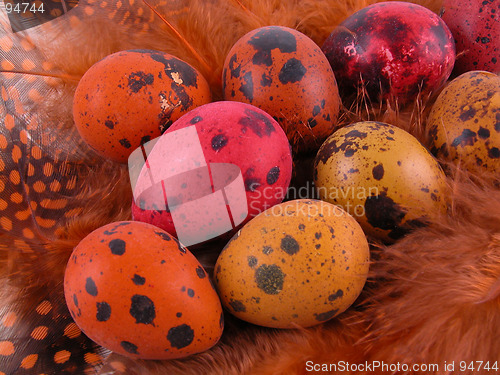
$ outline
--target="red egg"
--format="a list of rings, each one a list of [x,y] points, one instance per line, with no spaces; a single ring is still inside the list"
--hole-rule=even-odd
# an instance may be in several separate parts
[[[414,99],[418,93],[428,93],[442,86],[451,74],[455,59],[455,48],[452,34],[444,22],[433,12],[419,5],[405,2],[392,1],[373,4],[351,15],[331,33],[324,43],[322,48],[331,64],[339,85],[341,96],[356,93],[362,83],[373,100],[396,97],[399,102],[407,102]]]
[[[86,72],[80,81],[74,95],[73,114],[75,124],[82,138],[99,154],[114,161],[126,162],[131,152],[142,144],[161,135],[173,122],[193,108],[211,101],[211,95],[208,83],[193,67],[172,55],[160,51],[148,50],[129,50],[111,54],[95,64]]]
[[[166,175],[175,163],[185,172],[195,152],[202,153],[202,160],[196,160],[197,168],[179,175],[182,180],[166,182],[160,178],[153,177],[164,185],[157,184],[159,191],[152,188],[141,195],[136,195],[132,210],[134,220],[138,220],[154,224],[175,235],[184,243],[203,243],[203,238],[193,241],[184,239],[197,232],[216,233],[211,237],[206,237],[205,240],[230,231],[264,210],[281,202],[285,196],[290,182],[292,170],[292,160],[290,147],[287,137],[280,126],[270,115],[258,108],[246,103],[227,101],[220,101],[207,104],[194,109],[175,122],[158,140],[148,155],[146,167],[153,169],[153,175]],[[241,176],[241,186],[234,185],[231,191],[224,189],[225,199],[231,210],[233,225],[229,222],[227,230],[220,230],[221,217],[217,216],[215,206],[206,206],[204,200],[219,192],[229,183],[236,181]],[[216,188],[215,174],[217,165],[232,165],[236,167],[236,172],[219,183],[220,187]],[[195,130],[193,134],[181,141],[175,140],[169,148],[167,138],[178,134],[181,129]],[[172,205],[178,206],[191,204],[177,221],[173,217]],[[203,188],[203,176],[209,169],[214,182]],[[167,185],[178,184],[179,188],[171,195],[163,195]],[[195,138],[199,138],[200,150],[187,145]],[[143,167],[138,181],[148,181],[149,177]],[[231,206],[228,194],[239,201]],[[154,158],[159,158],[158,167],[152,165]],[[184,147],[174,150],[181,143]],[[190,225],[194,229],[183,229]],[[193,152],[185,151],[192,147]]]
[[[76,323],[87,336],[103,347],[128,357],[147,359],[167,359],[183,357],[206,350],[217,343],[223,331],[223,315],[220,300],[211,283],[208,275],[194,256],[173,237],[155,226],[142,222],[123,221],[111,223],[97,229],[84,238],[75,248],[67,264],[64,281],[64,293],[69,310]]]
[[[443,12],[442,19],[446,22],[452,33],[456,43],[456,49],[457,55],[454,73],[459,75],[467,71],[480,70],[484,70],[496,73],[500,72],[500,49],[499,45],[500,35],[500,6],[498,2],[493,0],[488,1],[476,0],[444,0],[442,11]]]

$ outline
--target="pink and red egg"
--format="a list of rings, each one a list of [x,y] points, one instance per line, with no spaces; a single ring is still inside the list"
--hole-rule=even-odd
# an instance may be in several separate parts
[[[321,47],[332,66],[341,91],[345,95],[354,94],[363,87],[372,100],[395,98],[401,103],[411,101],[420,93],[425,94],[441,87],[451,74],[455,60],[455,47],[452,35],[448,27],[440,17],[425,7],[407,2],[392,1],[377,3],[364,8],[351,15],[336,28],[332,32]]]
[[[467,71],[482,70],[498,73],[500,72],[500,3],[496,0],[483,1],[481,0],[443,0],[442,17],[450,29],[454,37],[456,44],[457,59],[455,64],[454,73],[458,75]]]
[[[191,111],[179,119],[166,131],[162,137],[166,137],[178,130],[195,126],[207,165],[218,163],[234,164],[240,169],[244,185],[248,214],[242,224],[263,211],[281,202],[286,195],[292,173],[292,159],[290,145],[284,132],[278,123],[266,112],[250,104],[230,101],[218,101],[201,106]],[[173,218],[168,208],[168,201],[166,210],[158,210],[146,203],[132,201],[132,219],[154,224],[174,235],[176,231]],[[155,152],[156,145],[151,152]]]

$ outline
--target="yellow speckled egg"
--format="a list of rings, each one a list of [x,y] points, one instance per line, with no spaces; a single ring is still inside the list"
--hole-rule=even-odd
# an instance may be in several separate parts
[[[461,75],[453,80],[441,93],[433,106],[428,119],[429,136],[431,143],[431,150],[437,157],[458,163],[463,167],[471,171],[487,171],[491,172],[500,171],[500,76],[484,71],[471,71]]]
[[[416,227],[424,226],[429,220],[447,212],[447,192],[448,188],[445,175],[439,164],[430,153],[417,139],[407,132],[397,127],[384,123],[367,121],[351,124],[337,131],[328,138],[321,147],[316,157],[314,167],[314,179],[319,198],[328,202],[339,205],[352,215],[360,223],[366,234],[386,242],[392,242]]]
[[[278,328],[307,327],[329,320],[347,309],[361,293],[366,280],[369,267],[369,247],[365,236],[359,224],[341,208],[323,201],[299,199],[276,205],[255,217],[235,235],[222,251],[215,265],[214,280],[223,304],[228,311],[243,320],[259,325]]]

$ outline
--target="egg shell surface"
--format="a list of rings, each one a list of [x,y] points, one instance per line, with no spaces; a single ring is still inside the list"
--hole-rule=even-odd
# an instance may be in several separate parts
[[[225,99],[249,103],[261,108],[273,116],[284,129],[295,151],[306,151],[317,150],[326,137],[332,133],[336,127],[341,102],[335,77],[328,61],[321,50],[310,38],[296,30],[280,26],[268,26],[252,30],[237,41],[228,54],[223,69],[223,90]]]
[[[190,65],[172,55],[160,51],[148,50],[128,50],[111,54],[90,67],[80,80],[74,95],[73,108],[74,121],[80,135],[97,153],[112,160],[124,163],[132,151],[142,144],[161,135],[173,122],[193,108],[211,101],[211,93],[208,83],[200,73]]]
[[[448,27],[440,17],[425,7],[407,2],[392,1],[376,3],[357,11],[336,27],[325,41],[322,48],[332,67],[343,95],[355,94],[361,88],[365,89],[372,100],[396,98],[398,102],[403,103],[414,100],[419,93],[425,95],[442,86],[451,74],[455,60],[455,47],[453,37]]]
[[[456,43],[456,50],[457,56],[453,73],[458,75],[467,71],[478,70],[484,70],[496,73],[500,73],[500,8],[498,0],[481,1],[477,0],[443,0],[442,17],[452,33]]]
[[[223,317],[221,304],[206,272],[193,255],[174,238],[162,230],[149,224],[139,222],[124,221],[111,223],[97,229],[84,238],[75,248],[67,265],[64,281],[65,298],[70,312],[76,323],[87,336],[103,347],[128,357],[147,359],[167,359],[183,357],[206,350],[217,343],[223,331]]]
[[[215,266],[214,276],[215,284],[225,308],[238,318],[259,325],[278,328],[310,327],[331,319],[344,311],[354,302],[361,292],[365,283],[369,266],[369,247],[365,236],[359,224],[341,208],[322,201],[300,199],[282,203],[267,210],[250,221],[233,237],[220,254]]]
[[[286,135],[280,126],[270,115],[258,108],[249,104],[230,101],[221,101],[207,104],[194,109],[179,119],[167,130],[163,136],[167,136],[177,130],[192,126],[196,128],[206,162],[210,165],[214,163],[227,163],[236,165],[240,169],[243,179],[248,212],[245,222],[266,209],[281,202],[285,196],[290,182],[292,171],[292,159],[290,147]],[[168,232],[174,234],[176,229],[171,214],[168,210],[156,210],[148,203],[150,198],[146,197],[144,202],[132,202],[132,211],[134,220],[154,223]]]
[[[366,121],[351,124],[337,131],[326,140],[319,150],[314,163],[314,181],[320,199],[339,205],[356,218],[368,236],[388,242],[393,242],[406,234],[414,228],[423,226],[431,219],[435,219],[447,212],[447,200],[448,188],[445,175],[439,164],[430,153],[417,139],[407,132],[397,127],[379,122]]]
[[[470,171],[486,171],[494,173],[500,171],[500,76],[486,71],[469,71],[452,80],[441,93],[433,105],[427,123],[431,144],[431,151],[440,158],[457,163]]]

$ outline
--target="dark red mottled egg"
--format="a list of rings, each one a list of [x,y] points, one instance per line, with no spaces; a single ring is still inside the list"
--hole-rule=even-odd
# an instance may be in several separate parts
[[[285,196],[290,182],[292,170],[292,160],[289,142],[282,128],[269,114],[251,104],[229,101],[219,101],[200,106],[180,118],[159,138],[147,157],[149,168],[155,169],[154,174],[167,175],[173,164],[186,166],[177,179],[173,177],[163,182],[163,188],[159,190],[150,189],[136,195],[131,207],[134,220],[152,223],[177,236],[182,243],[188,243],[183,239],[201,230],[207,233],[216,228],[219,234],[226,233],[232,230],[222,231],[220,225],[222,218],[217,216],[215,206],[206,206],[207,200],[215,194],[224,193],[232,215],[234,228],[265,210],[281,202]],[[187,129],[195,132],[187,138],[173,143],[185,145],[182,150],[174,150],[167,146],[167,139]],[[232,166],[237,168],[226,177],[222,176],[218,188],[215,176],[218,166]],[[203,176],[209,169],[213,182],[203,190],[204,181]],[[183,211],[183,217],[175,221],[173,207],[178,211],[182,205],[188,211]],[[204,160],[191,162],[197,151]],[[153,167],[152,162],[158,157],[160,161],[158,167]],[[158,197],[162,200],[162,210],[158,205]],[[141,175],[137,181],[142,181],[141,176],[148,180],[148,175]],[[163,195],[167,188],[174,193]],[[184,224],[194,226],[193,230],[187,228]],[[200,148],[195,145],[190,141],[199,142]],[[177,184],[178,189],[172,188],[172,184]],[[194,166],[189,169],[190,162]],[[240,177],[241,185],[237,184]],[[182,236],[180,230],[187,236]],[[203,168],[205,163],[208,169]]]
[[[336,128],[341,102],[335,77],[328,61],[321,50],[310,38],[298,31],[290,28],[278,26],[269,26],[256,29],[248,33],[238,40],[227,55],[223,71],[223,83],[224,99],[244,102],[257,106],[272,115],[284,129],[293,148],[296,152],[317,150],[321,144]]]
[[[120,162],[126,162],[130,153],[142,144],[161,135],[173,122],[193,108],[211,101],[211,94],[209,86],[204,77],[191,66],[174,56],[160,51],[148,50],[129,50],[111,54],[95,64],[86,72],[80,81],[74,95],[73,108],[74,121],[80,135],[96,152],[105,157]]]
[[[453,37],[449,29],[439,16],[422,6],[405,2],[392,1],[373,4],[351,15],[334,30],[325,41],[322,48],[332,67],[338,82],[341,95],[349,95],[364,87],[372,100],[395,98],[401,103],[413,100],[419,92],[428,93],[442,86],[451,74],[455,60],[455,49]]]
[[[500,2],[497,0],[443,0],[442,19],[446,22],[452,33],[456,43],[456,48],[457,56],[455,66],[455,74],[461,74],[467,71],[480,70],[490,71],[496,73],[500,72]]]
[[[219,298],[210,281],[209,276],[194,256],[174,238],[161,229],[147,223],[122,221],[108,224],[95,230],[84,238],[75,248],[67,264],[64,281],[65,299],[72,317],[84,333],[101,346],[128,357],[147,359],[166,359],[179,358],[204,351],[215,345],[221,336],[223,328],[223,312]]]

